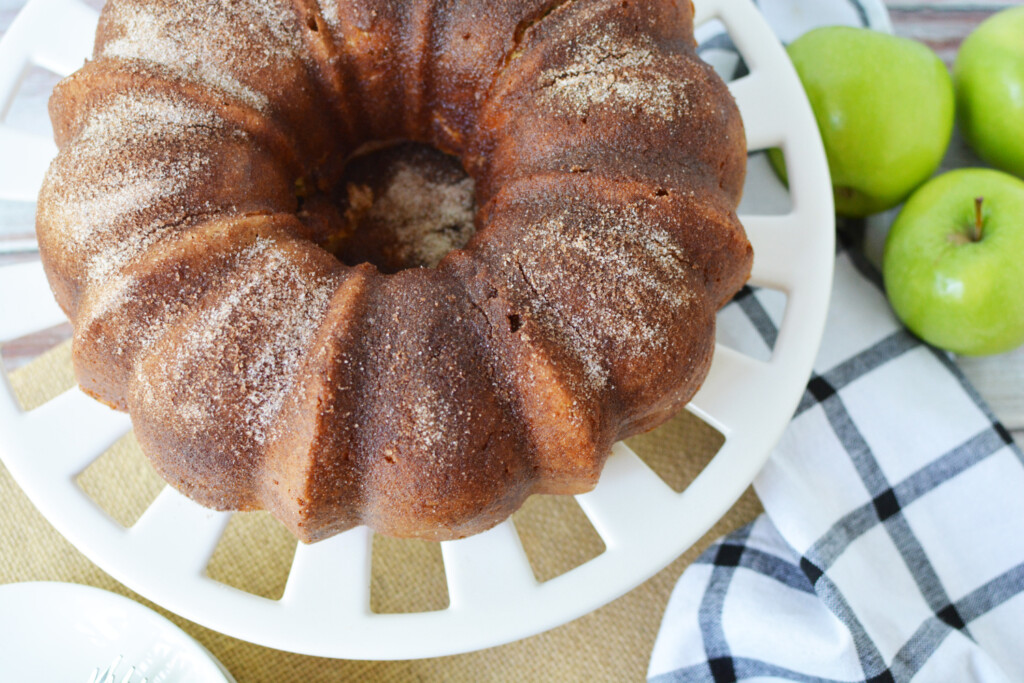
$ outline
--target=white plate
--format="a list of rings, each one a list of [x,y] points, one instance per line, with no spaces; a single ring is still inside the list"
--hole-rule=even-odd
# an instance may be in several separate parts
[[[210,653],[175,625],[155,612],[125,597],[93,587],[67,583],[36,582],[0,585],[0,680],[39,683],[85,683],[96,668],[105,669],[118,656],[122,656],[118,679],[132,666],[136,668],[135,682],[143,676],[156,683],[235,683],[233,679]]]
[[[272,601],[221,585],[203,572],[229,517],[204,509],[167,488],[131,529],[124,529],[103,513],[75,483],[75,477],[131,427],[127,417],[106,409],[73,389],[30,412],[20,412],[8,386],[0,379],[0,455],[16,480],[47,519],[90,559],[134,591],[184,617],[240,639],[298,653],[360,659],[399,659],[445,655],[498,645],[552,628],[600,607],[648,579],[692,545],[729,509],[761,468],[789,420],[805,387],[824,327],[834,260],[834,218],[827,164],[810,108],[789,60],[762,15],[749,0],[697,0],[697,25],[719,20],[751,72],[729,84],[745,120],[749,149],[784,148],[790,172],[789,197],[762,161],[751,165],[748,200],[782,192],[782,205],[745,201],[740,213],[756,252],[752,284],[783,291],[787,296],[773,353],[764,361],[719,343],[709,377],[689,408],[726,437],[721,450],[682,494],[675,493],[624,444],[617,444],[596,489],[576,499],[607,547],[603,554],[543,584],[535,579],[511,521],[471,538],[441,544],[451,605],[445,610],[407,614],[374,614],[370,609],[370,532],[360,527],[313,546],[298,546],[282,600]],[[32,0],[0,43],[0,111],[30,62],[66,74],[80,65],[92,42],[96,14],[75,0]],[[0,269],[0,341],[62,321],[38,263]],[[0,198],[34,197],[53,144],[0,126]]]

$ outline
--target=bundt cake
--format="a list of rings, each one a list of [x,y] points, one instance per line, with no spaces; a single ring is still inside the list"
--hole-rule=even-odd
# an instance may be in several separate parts
[[[745,171],[745,138],[738,112],[725,84],[695,54],[692,4],[681,0],[109,0],[101,14],[93,60],[58,85],[49,104],[59,150],[40,192],[37,227],[43,262],[55,296],[74,324],[74,368],[83,391],[130,415],[142,448],[166,481],[206,507],[237,510],[268,509],[304,542],[317,541],[359,524],[396,536],[451,539],[482,531],[506,518],[532,493],[576,494],[593,488],[613,442],[661,424],[688,401],[705,377],[713,351],[715,313],[748,278],[753,254],[735,214]],[[345,181],[346,167],[389,141],[414,141],[455,157],[455,174],[402,180],[397,170],[375,187]],[[391,235],[366,234],[378,210],[418,211],[385,188],[419,182],[413,193],[450,192],[434,209],[452,214],[445,236],[406,218],[390,224]]]

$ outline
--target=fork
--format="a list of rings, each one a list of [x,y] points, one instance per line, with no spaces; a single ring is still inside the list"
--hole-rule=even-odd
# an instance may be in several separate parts
[[[118,655],[106,669],[102,671],[98,668],[94,669],[87,683],[117,683],[115,678],[116,670],[122,661],[122,656]],[[135,667],[131,666],[121,679],[119,683],[141,683],[147,683],[148,679],[144,677],[135,682],[131,681],[135,671]]]

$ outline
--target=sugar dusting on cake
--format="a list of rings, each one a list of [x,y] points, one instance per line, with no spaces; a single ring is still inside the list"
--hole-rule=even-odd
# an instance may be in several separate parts
[[[332,30],[338,30],[340,23],[339,7],[340,3],[336,0],[317,0],[317,4],[320,10],[320,14]]]
[[[606,361],[610,356],[639,359],[666,349],[672,326],[692,302],[693,293],[688,284],[689,263],[668,234],[645,218],[637,204],[618,207],[608,206],[583,211],[572,206],[536,222],[521,234],[522,244],[508,253],[505,264],[518,269],[540,323],[562,339],[584,366],[591,389],[606,385],[610,378]]]
[[[580,40],[572,63],[567,66],[548,69],[540,75],[541,99],[558,110],[585,117],[593,106],[608,104],[621,108],[626,107],[670,121],[685,114],[688,106],[687,94],[688,82],[664,70],[666,57],[656,57],[656,52],[650,37],[636,38],[631,42],[618,41],[602,30],[592,30]]]
[[[101,282],[156,240],[162,225],[187,218],[181,213],[182,197],[210,170],[209,142],[223,131],[223,120],[182,100],[149,93],[115,95],[106,105],[91,112],[78,136],[62,151],[48,171],[43,190],[49,200],[41,204],[40,216],[67,248],[74,247],[87,262],[78,265],[92,282]],[[139,152],[144,149],[164,149],[163,153],[146,155]]]
[[[235,412],[248,438],[260,445],[267,440],[285,399],[295,383],[314,337],[321,325],[337,283],[333,277],[313,274],[297,254],[285,252],[276,241],[260,238],[241,254],[235,276],[223,282],[221,297],[200,311],[199,316],[177,342],[174,355],[166,359],[160,373],[167,386],[152,388],[151,396],[162,396],[174,403],[169,417],[181,419],[198,429],[224,418],[225,410]],[[138,378],[146,385],[147,377]]]
[[[420,392],[410,396],[412,421],[411,432],[423,454],[431,456],[436,462],[444,461],[437,456],[445,452],[445,446],[451,441],[456,439],[453,432],[458,429],[458,421],[454,419],[451,400],[443,396],[435,389],[428,384],[424,383]]]
[[[168,2],[155,7],[138,6],[130,3],[120,3],[112,7],[110,22],[117,37],[103,45],[101,56],[148,60],[167,68],[190,80],[210,86],[260,110],[266,109],[268,102],[267,94],[251,86],[261,72],[284,60],[297,59],[301,49],[301,39],[290,3],[271,0],[252,0],[244,3],[198,2],[190,1]],[[205,37],[212,33],[218,35],[215,41]]]

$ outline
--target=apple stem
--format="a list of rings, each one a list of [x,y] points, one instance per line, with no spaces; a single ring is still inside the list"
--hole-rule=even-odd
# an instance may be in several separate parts
[[[982,209],[984,197],[980,197],[975,198],[975,229],[973,239],[973,241],[978,241],[982,240],[983,226],[984,228]]]

